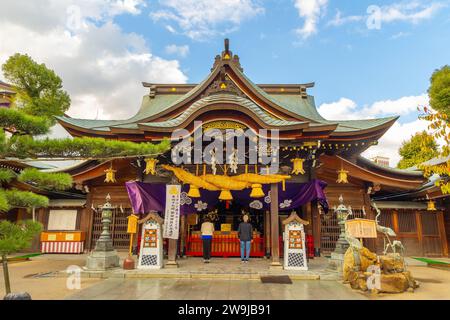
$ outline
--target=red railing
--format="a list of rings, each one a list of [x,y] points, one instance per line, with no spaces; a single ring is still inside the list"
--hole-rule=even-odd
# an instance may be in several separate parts
[[[217,235],[213,237],[212,241],[211,256],[230,257],[240,257],[240,242],[238,238],[234,235]],[[186,247],[186,255],[191,256],[203,256],[203,245],[202,240],[200,235],[192,235],[187,238]],[[261,257],[265,255],[264,248],[264,238],[257,236],[253,238],[253,243],[251,244],[250,257]]]

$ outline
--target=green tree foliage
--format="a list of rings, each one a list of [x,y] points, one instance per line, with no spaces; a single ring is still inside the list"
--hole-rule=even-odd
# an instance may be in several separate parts
[[[79,158],[100,158],[147,155],[156,155],[164,152],[170,148],[170,141],[164,139],[160,144],[144,143],[137,143],[125,141],[112,140],[108,140],[101,138],[82,138],[46,139],[36,140],[28,136],[17,136],[11,139],[10,152],[7,156],[14,156],[20,158],[66,158],[70,159]]]
[[[62,90],[62,80],[53,70],[49,69],[43,64],[39,64],[27,55],[16,53],[5,62],[2,67],[3,73],[6,80],[12,84],[17,93],[13,101],[14,106],[21,109],[26,113],[30,115],[43,117],[49,120],[53,124],[55,120],[54,116],[61,116],[70,108],[70,98],[66,91]]]
[[[444,159],[450,155],[450,67],[447,65],[436,71],[432,74],[428,91],[430,99],[430,104],[431,108],[424,107],[421,113],[418,118],[429,122],[428,128],[431,132],[434,139],[444,141],[438,156]],[[448,162],[430,166],[428,165],[419,165],[419,168],[423,170],[425,178],[436,174],[441,178],[434,183],[439,186],[443,194],[450,194],[450,160],[446,161]]]
[[[36,235],[42,231],[42,226],[40,223],[29,220],[22,221],[22,222],[17,224],[4,220],[0,221],[0,253],[1,255],[14,253],[31,246],[31,242]]]
[[[48,133],[50,128],[50,122],[46,118],[42,117],[32,116],[24,113],[16,109],[0,108],[0,127],[4,128],[10,132],[17,134],[23,134],[40,135]]]
[[[1,190],[0,188],[0,193],[4,195],[8,203],[9,207],[29,208],[33,208],[48,207],[49,201],[47,197],[40,195],[34,193],[29,191],[23,191],[15,189]]]
[[[398,168],[403,169],[418,165],[437,156],[439,153],[437,144],[433,136],[429,134],[425,131],[413,135],[410,140],[403,142],[399,152],[402,158],[398,164]]]
[[[28,183],[40,188],[52,190],[58,190],[60,191],[68,189],[72,186],[73,181],[71,176],[69,174],[61,173],[50,173],[42,172],[34,168],[28,168],[19,173],[18,180],[25,183]]]
[[[14,253],[30,247],[33,239],[37,235],[42,231],[42,226],[40,223],[28,220],[16,224],[5,220],[2,221],[0,221],[0,254],[2,258],[3,274],[5,285],[5,290],[7,294],[11,292],[8,267],[7,256]]]
[[[55,123],[55,116],[63,115],[70,105],[70,98],[62,88],[62,82],[59,76],[42,64],[38,64],[27,55],[15,54],[8,59],[2,68],[5,77],[14,87],[17,93],[13,102],[13,108],[7,109],[0,109],[0,162],[7,157],[14,158],[62,158],[66,159],[107,158],[113,158],[129,156],[148,156],[160,154],[170,149],[170,141],[164,141],[160,144],[144,143],[137,143],[97,138],[51,139],[35,139],[34,136],[41,135],[49,132],[50,126]],[[72,179],[69,174],[59,173],[46,173],[33,169],[26,169],[18,175],[11,176],[11,172],[0,171],[0,196],[0,211],[6,211],[14,207],[46,207],[49,201],[46,197],[25,191],[3,189],[7,183],[14,179],[24,182],[45,190],[64,190],[70,188],[72,184]]]
[[[430,86],[428,92],[430,99],[430,106],[436,111],[444,114],[448,117],[450,117],[450,66],[447,65],[437,70],[431,76]]]
[[[1,169],[0,167],[0,185],[4,183],[7,183],[11,181],[16,175],[12,170],[8,169]]]

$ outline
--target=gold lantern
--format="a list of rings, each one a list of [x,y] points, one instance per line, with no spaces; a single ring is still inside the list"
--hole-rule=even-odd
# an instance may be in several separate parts
[[[108,169],[104,170],[105,174],[106,174],[104,182],[110,183],[115,183],[116,181],[115,174],[117,171],[112,168],[112,166]]]
[[[222,200],[230,201],[233,200],[232,194],[231,194],[230,190],[222,190],[219,196],[219,199]]]
[[[434,201],[430,199],[427,204],[427,210],[430,211],[435,211],[437,210],[435,206],[435,201]]]
[[[335,181],[338,183],[342,183],[347,184],[348,182],[348,173],[350,172],[343,169],[342,169],[338,171],[338,179]]]
[[[251,186],[252,190],[250,194],[250,197],[255,198],[260,198],[265,196],[265,195],[262,189],[262,185],[260,184],[252,184]]]
[[[146,167],[144,171],[147,174],[155,175],[156,173],[156,165],[158,162],[158,160],[154,158],[147,158],[146,160],[145,158],[146,166]]]
[[[199,189],[196,185],[192,185],[191,183],[188,194],[187,195],[192,198],[198,198],[200,197],[200,193]]]
[[[299,174],[305,174],[305,173],[304,169],[303,164],[305,160],[306,159],[297,158],[293,158],[295,159],[291,159],[291,161],[293,164],[293,168],[291,173],[294,174],[298,175]]]

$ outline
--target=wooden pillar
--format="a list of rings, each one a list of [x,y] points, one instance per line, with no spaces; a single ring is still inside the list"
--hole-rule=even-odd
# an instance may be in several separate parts
[[[422,224],[421,218],[421,214],[419,211],[415,211],[415,218],[417,229],[417,239],[418,241],[421,254],[422,255],[424,255],[423,237]]]
[[[313,231],[315,256],[319,257],[320,255],[321,243],[321,225],[320,214],[317,205],[317,201],[313,201],[311,205],[312,214],[313,226],[312,225]]]
[[[280,262],[279,247],[279,222],[278,205],[279,207],[278,200],[278,184],[271,184],[271,203],[270,208],[271,208],[270,212],[271,222],[271,247],[272,257],[271,268],[275,268],[278,269],[283,267]]]
[[[182,215],[180,218],[181,223],[180,230],[180,236],[181,234],[180,243],[180,256],[184,256],[185,252],[186,234],[186,229],[187,220],[185,215]]]
[[[166,265],[168,267],[178,267],[178,264],[176,260],[177,250],[177,244],[178,240],[176,239],[168,239],[168,261]]]
[[[442,255],[445,256],[449,256],[449,254],[447,238],[445,227],[444,215],[442,211],[441,211],[437,213],[437,214],[439,233],[442,245]]]
[[[264,229],[265,249],[265,253],[268,258],[270,256],[271,240],[270,233],[271,235],[270,228],[270,211],[266,210],[264,213]]]
[[[93,226],[94,212],[91,208],[93,204],[93,199],[92,201],[93,195],[93,191],[91,187],[90,186],[90,191],[87,195],[86,204],[86,209],[85,207],[86,213],[86,219],[88,219],[87,229],[87,233],[85,247],[87,250],[85,251],[90,251],[92,248],[92,236]]]

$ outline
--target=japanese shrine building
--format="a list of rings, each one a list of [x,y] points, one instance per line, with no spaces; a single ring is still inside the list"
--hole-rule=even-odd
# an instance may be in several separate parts
[[[351,206],[355,217],[375,218],[375,213],[371,207],[371,197],[399,193],[419,189],[426,181],[420,172],[394,169],[378,165],[360,156],[363,151],[375,144],[394,123],[398,117],[344,121],[323,118],[318,112],[313,97],[310,93],[315,83],[281,84],[256,84],[246,77],[238,56],[231,52],[226,40],[224,51],[215,57],[210,73],[200,84],[162,84],[142,82],[148,90],[137,114],[127,120],[93,120],[58,117],[59,123],[74,137],[101,137],[127,141],[156,143],[171,136],[173,129],[186,129],[191,133],[195,130],[194,121],[202,121],[204,128],[243,128],[257,131],[261,129],[279,129],[280,174],[292,174],[292,159],[303,158],[304,174],[293,175],[286,183],[306,183],[316,178],[328,184],[325,190],[331,213],[325,216],[315,200],[296,209],[302,218],[310,222],[306,230],[313,244],[315,254],[330,254],[339,235],[339,228],[331,208],[338,204],[339,195],[343,196],[345,204]],[[101,231],[100,214],[91,209],[103,204],[106,194],[110,193],[113,203],[123,209],[116,212],[112,228],[114,246],[118,249],[128,249],[129,236],[126,232],[126,218],[132,211],[124,182],[135,180],[150,184],[176,182],[172,174],[158,166],[156,175],[148,175],[144,173],[145,164],[142,158],[125,158],[105,161],[91,160],[63,170],[73,175],[77,188],[86,193],[86,204],[77,209],[77,229],[86,233],[85,249],[93,248]],[[407,255],[448,255],[448,242],[444,224],[444,210],[427,211],[426,201],[382,201],[376,202],[381,209],[380,224],[394,229],[407,248]],[[278,207],[254,214],[261,240],[259,250],[276,260],[282,251],[278,239],[281,234],[280,220],[287,218],[287,212],[278,212]],[[182,216],[178,248],[179,255],[195,251],[190,247],[202,217],[201,213],[194,217]],[[116,169],[116,182],[104,183],[104,171],[109,168]],[[382,237],[376,240],[368,240],[365,245],[374,250],[382,250]],[[170,164],[170,151],[158,157],[159,164]],[[234,229],[235,220],[226,217],[228,210],[222,205],[223,215],[222,220],[230,223]],[[348,179],[337,183],[338,173],[347,172]],[[195,165],[184,165],[184,169],[192,173],[196,171]],[[40,210],[41,220],[45,222],[46,210]],[[240,166],[238,171],[243,172],[244,168]]]

